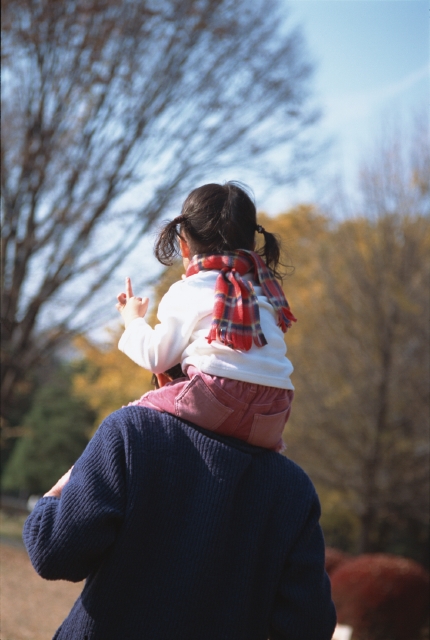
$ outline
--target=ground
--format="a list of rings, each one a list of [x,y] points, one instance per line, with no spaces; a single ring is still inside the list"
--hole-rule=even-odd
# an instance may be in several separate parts
[[[83,583],[74,584],[62,581],[46,581],[39,577],[32,567],[25,550],[7,543],[0,543],[0,552],[1,572],[0,577],[1,593],[1,640],[50,640],[61,623],[67,615],[83,587]]]
[[[0,636],[1,640],[51,640],[56,630],[67,615],[83,587],[83,582],[76,584],[63,581],[46,581],[39,577],[32,567],[23,545],[21,535],[25,514],[13,515],[0,511]]]

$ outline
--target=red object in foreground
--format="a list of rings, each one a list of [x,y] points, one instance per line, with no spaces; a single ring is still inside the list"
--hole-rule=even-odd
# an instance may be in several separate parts
[[[325,547],[325,569],[329,576],[331,576],[335,570],[339,568],[341,564],[345,563],[347,560],[352,559],[350,555],[340,550],[333,547]]]
[[[424,568],[414,561],[397,556],[384,554],[366,554],[344,562],[331,574],[332,595],[338,613],[338,623],[352,626],[354,640],[415,640],[426,620],[429,594],[429,574]]]

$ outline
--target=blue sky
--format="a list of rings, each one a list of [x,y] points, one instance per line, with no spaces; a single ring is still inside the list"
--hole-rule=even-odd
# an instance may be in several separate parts
[[[316,64],[314,83],[317,98],[325,114],[320,126],[323,134],[333,139],[330,157],[325,160],[326,170],[343,178],[347,189],[352,189],[360,160],[372,146],[372,141],[377,134],[383,120],[396,114],[405,117],[421,105],[429,103],[429,48],[430,2],[421,0],[286,0],[286,7],[290,8],[290,20],[302,26],[310,55]],[[306,184],[288,192],[282,189],[273,192],[270,198],[258,201],[258,187],[256,191],[258,207],[275,214],[285,209],[285,204],[309,199],[321,189],[321,176],[315,190]]]

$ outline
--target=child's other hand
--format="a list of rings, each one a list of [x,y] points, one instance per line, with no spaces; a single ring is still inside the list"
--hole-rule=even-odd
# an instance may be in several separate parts
[[[148,308],[149,302],[148,298],[135,297],[132,290],[131,279],[127,277],[126,280],[126,293],[120,293],[117,297],[118,302],[116,307],[123,317],[126,329],[133,320],[140,317],[143,318],[146,314]]]

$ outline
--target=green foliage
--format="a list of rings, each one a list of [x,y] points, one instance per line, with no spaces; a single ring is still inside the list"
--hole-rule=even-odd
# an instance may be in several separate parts
[[[65,473],[81,454],[87,443],[93,419],[92,413],[83,400],[73,396],[71,384],[71,372],[67,369],[60,369],[53,378],[40,388],[35,395],[32,407],[23,420],[25,435],[17,442],[5,468],[2,479],[2,488],[6,491],[18,491],[26,493],[44,493]]]

